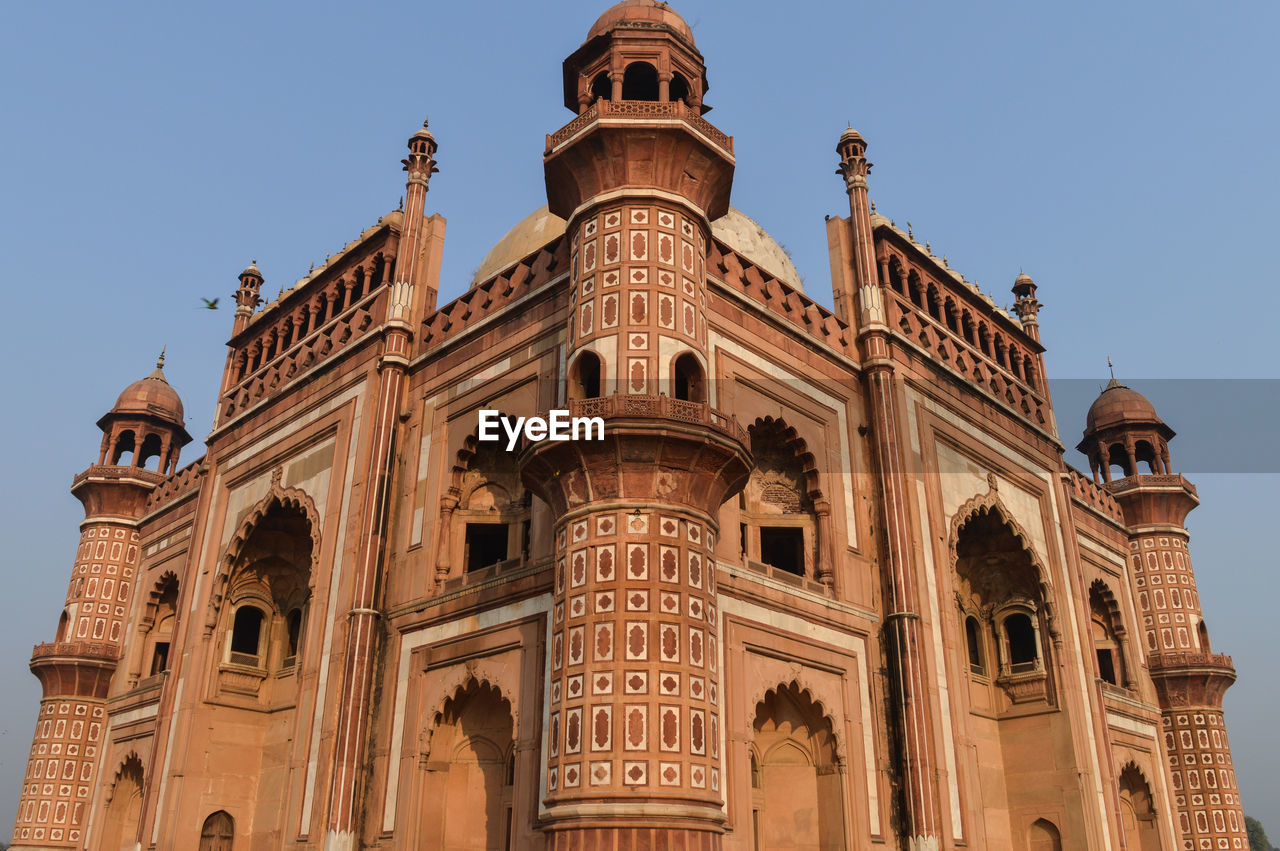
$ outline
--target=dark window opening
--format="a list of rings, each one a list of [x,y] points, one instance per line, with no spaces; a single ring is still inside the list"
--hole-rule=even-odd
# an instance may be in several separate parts
[[[700,402],[704,401],[702,373],[701,367],[694,355],[686,353],[676,359],[673,370],[674,374],[674,394],[676,399],[688,401]]]
[[[600,72],[594,79],[591,86],[592,101],[602,98],[606,100],[610,100],[612,95],[612,84],[608,72]]]
[[[1121,444],[1114,444],[1107,450],[1108,460],[1108,466],[1112,468],[1111,479],[1126,478],[1133,474],[1125,447]]]
[[[1097,656],[1099,671],[1101,678],[1108,683],[1113,685],[1117,684],[1113,655],[1110,649],[1097,649]]]
[[[262,611],[252,606],[243,606],[236,611],[233,621],[231,644],[231,661],[238,664],[257,665],[259,661],[259,652],[262,622],[264,618]]]
[[[110,460],[111,465],[127,466],[131,464],[135,448],[134,432],[130,431],[124,431],[119,435]]]
[[[645,62],[635,62],[627,67],[624,74],[622,97],[623,101],[657,101],[659,92],[657,71],[653,66]]]
[[[981,675],[985,674],[985,667],[982,650],[980,626],[976,618],[968,617],[965,622],[966,641],[967,645],[969,666],[972,673]]]
[[[740,550],[743,555],[747,554],[748,530],[748,525],[744,523],[740,523]]]
[[[1030,616],[1023,614],[1013,614],[1004,621],[1004,629],[1008,644],[1011,672],[1022,673],[1036,670],[1038,657],[1035,632]]]
[[[60,617],[57,632],[57,642],[64,642],[69,640],[69,627],[70,619],[68,614],[65,610]]]
[[[580,354],[574,364],[573,377],[570,383],[571,398],[582,399],[598,398],[601,394],[601,362],[598,356],[588,351]]]
[[[504,524],[468,523],[466,529],[466,570],[470,572],[482,569],[507,559],[508,527]]]
[[[752,788],[757,789],[761,788],[761,781],[759,765],[755,754],[753,751],[750,755],[750,761],[751,783]]]
[[[295,608],[289,612],[286,618],[287,638],[288,644],[286,657],[283,663],[285,667],[295,664],[300,648],[302,621],[302,609]]]
[[[144,439],[141,450],[138,457],[137,466],[156,471],[160,471],[161,438],[155,434],[148,434]],[[150,465],[150,460],[157,459],[155,465]]]
[[[762,527],[760,531],[761,537],[761,561],[777,569],[800,576],[804,575],[803,530],[797,527]]]
[[[505,785],[510,786],[514,786],[516,759],[514,751],[508,758]]]
[[[1200,649],[1204,652],[1208,653],[1212,652],[1207,627],[1203,620],[1197,625],[1197,631]]]
[[[678,72],[674,72],[669,87],[669,99],[673,102],[682,100],[687,102],[689,94],[689,84],[685,77]]]
[[[153,656],[150,671],[150,675],[156,675],[169,669],[168,659],[170,646],[170,642],[166,641],[157,641],[154,646]]]

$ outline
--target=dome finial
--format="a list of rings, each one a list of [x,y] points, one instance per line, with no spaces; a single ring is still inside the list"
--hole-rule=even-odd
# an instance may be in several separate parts
[[[158,371],[163,368],[165,361],[165,354],[167,350],[167,344],[166,346],[162,346],[162,350],[157,360],[156,367]]]

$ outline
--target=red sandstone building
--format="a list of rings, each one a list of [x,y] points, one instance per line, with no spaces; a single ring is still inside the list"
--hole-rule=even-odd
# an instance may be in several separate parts
[[[1141,395],[1113,381],[1090,409],[1082,441],[1093,475],[1069,468],[1046,384],[1035,283],[1019,275],[1013,316],[869,207],[865,140],[850,129],[836,148],[850,214],[828,221],[834,313],[810,300],[778,244],[730,205],[734,141],[703,117],[707,74],[688,25],[664,3],[630,0],[607,10],[564,64],[565,104],[576,116],[546,140],[547,203],[498,243],[463,297],[436,305],[445,220],[424,206],[438,145],[425,127],[410,138],[405,202],[269,304],[256,265],[241,273],[227,363],[205,456],[179,468],[184,408],[160,369],[127,388],[104,418],[98,460],[74,480],[87,517],[54,642],[37,645],[30,665],[45,689],[13,837],[17,849],[539,848],[830,849],[1246,849],[1247,844],[1220,701],[1235,672],[1208,644],[1183,524],[1197,491],[1170,463],[1170,430]],[[527,417],[558,409],[605,420],[604,440],[505,444],[477,440],[480,409]]]

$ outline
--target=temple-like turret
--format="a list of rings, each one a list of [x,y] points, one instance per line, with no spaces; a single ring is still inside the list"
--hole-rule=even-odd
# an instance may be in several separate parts
[[[85,513],[74,568],[54,641],[36,645],[29,667],[41,682],[43,695],[16,820],[13,849],[82,848],[106,722],[106,696],[124,644],[124,628],[139,561],[138,525],[152,490],[176,469],[179,451],[192,437],[185,431],[182,401],[164,377],[162,354],[152,374],[128,386],[98,423],[104,434],[98,462],[76,477],[71,491],[84,505]]]
[[[1230,656],[1212,653],[1191,563],[1185,518],[1199,503],[1195,486],[1173,470],[1167,442],[1175,435],[1146,398],[1113,378],[1090,408],[1083,438],[1077,448],[1089,457],[1095,480],[1100,476],[1122,509],[1129,532],[1130,577],[1140,617],[1147,664],[1160,701],[1164,734],[1180,828],[1186,849],[1248,847],[1238,788],[1223,717],[1222,696],[1237,677]]]

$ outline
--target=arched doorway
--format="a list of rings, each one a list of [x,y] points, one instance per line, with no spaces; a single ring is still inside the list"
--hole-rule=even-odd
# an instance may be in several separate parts
[[[234,821],[228,813],[220,810],[207,817],[202,826],[198,851],[232,851],[234,835]]]
[[[752,748],[753,820],[755,847],[772,851],[828,851],[845,848],[843,809],[843,779],[830,720],[806,692],[793,683],[770,691],[756,707]]]
[[[509,703],[493,685],[472,680],[449,698],[434,719],[423,780],[419,847],[439,848],[445,851],[506,851],[514,846],[512,835],[511,764],[514,724]]]
[[[1029,841],[1028,845],[1029,851],[1062,851],[1062,842],[1060,832],[1053,823],[1045,819],[1039,819],[1031,825],[1029,832]]]

